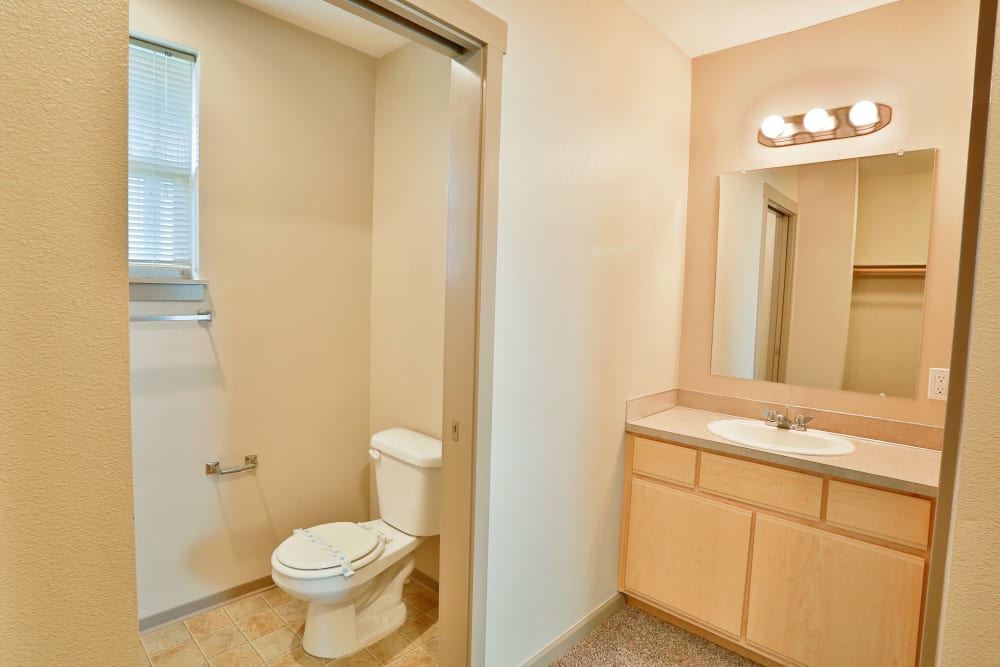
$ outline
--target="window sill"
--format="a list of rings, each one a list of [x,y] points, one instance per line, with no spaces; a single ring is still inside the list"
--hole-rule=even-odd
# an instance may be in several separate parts
[[[129,277],[129,298],[131,302],[142,301],[175,301],[198,302],[205,301],[208,284],[207,280],[199,280],[174,278]]]

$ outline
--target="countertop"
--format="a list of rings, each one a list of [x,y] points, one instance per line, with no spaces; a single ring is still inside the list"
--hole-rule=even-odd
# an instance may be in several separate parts
[[[674,407],[667,410],[626,423],[626,431],[632,433],[688,445],[699,448],[780,465],[889,489],[932,497],[936,498],[941,456],[939,451],[904,445],[835,434],[855,443],[856,449],[852,454],[834,456],[812,456],[781,453],[758,449],[731,442],[713,434],[707,428],[708,423],[721,419],[738,419],[733,416],[681,407]]]

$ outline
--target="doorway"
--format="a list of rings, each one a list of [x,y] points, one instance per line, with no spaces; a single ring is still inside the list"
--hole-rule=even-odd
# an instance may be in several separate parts
[[[332,3],[360,20],[369,21],[447,59],[450,98],[443,102],[445,135],[442,153],[446,161],[441,201],[446,224],[439,247],[443,263],[440,379],[441,409],[436,423],[443,446],[444,507],[441,551],[440,658],[443,665],[469,662],[472,608],[473,517],[478,510],[472,494],[486,490],[473,479],[478,466],[488,465],[488,457],[476,456],[477,436],[485,409],[477,407],[480,385],[489,385],[476,371],[489,349],[490,313],[483,310],[482,301],[491,302],[490,225],[495,225],[495,212],[489,213],[490,197],[495,202],[495,167],[484,166],[485,151],[496,144],[496,123],[484,103],[490,88],[486,72],[498,72],[499,59],[485,40],[475,39],[446,25],[486,26],[484,34],[489,36],[499,22],[470,4],[453,3],[460,15],[444,15],[446,22],[393,3]],[[341,496],[357,496],[354,488],[324,496],[313,492],[329,475],[331,464],[301,466],[312,459],[307,449],[294,456],[295,444],[311,437],[299,416],[324,410],[317,404],[310,409],[282,382],[267,383],[271,389],[246,391],[245,364],[231,364],[226,372],[203,373],[196,379],[206,387],[237,388],[243,415],[281,410],[283,426],[254,427],[253,421],[234,418],[206,424],[197,436],[208,442],[234,443],[232,451],[223,451],[217,458],[241,457],[248,452],[259,453],[259,469],[242,477],[237,475],[207,486],[205,477],[190,479],[191,462],[178,445],[158,447],[167,465],[158,467],[155,474],[167,478],[170,464],[189,482],[210,493],[225,525],[225,539],[210,530],[202,531],[203,539],[185,552],[196,584],[219,581],[224,574],[255,580],[259,559],[239,556],[273,548],[273,538],[261,526],[284,528],[282,517],[291,515],[297,502],[313,508],[300,523],[336,521],[324,504]],[[300,354],[291,364],[269,347],[270,335],[281,326],[301,340],[300,350],[307,350],[310,328],[346,329],[357,317],[335,311],[279,275],[271,259],[291,245],[310,260],[281,270],[298,281],[340,286],[361,278],[366,268],[320,251],[340,243],[346,247],[357,239],[345,234],[322,246],[315,237],[298,235],[315,231],[307,215],[287,205],[282,213],[284,229],[271,224],[272,235],[261,238],[260,208],[248,206],[232,216],[242,225],[243,234],[214,235],[202,249],[210,253],[227,244],[274,273],[254,287],[251,272],[222,272],[218,252],[199,278],[207,287],[211,324],[203,329],[196,323],[175,325],[191,328],[184,335],[197,336],[208,357],[254,359],[253,373],[258,377],[266,371],[286,380],[311,364],[331,370],[330,358],[321,364]],[[263,96],[226,121],[260,130],[261,108],[291,103],[279,95]],[[304,138],[282,127],[258,135],[250,147],[264,157],[263,146],[295,143]],[[283,475],[286,483],[303,474],[297,497],[280,498],[262,485],[265,475]],[[268,184],[250,176],[253,159],[236,159],[226,166],[236,181],[253,182],[257,191],[266,191]],[[162,328],[150,334],[166,357],[177,353],[177,332]],[[268,56],[254,61],[259,67],[281,66],[280,54],[273,44],[261,39],[259,48]],[[187,371],[147,367],[149,382],[175,381]],[[293,188],[297,184],[283,181],[293,170],[288,160],[269,169],[275,180]],[[228,550],[235,556],[224,568],[208,564],[205,555]],[[206,48],[205,63],[239,55],[239,48],[209,52]],[[178,316],[187,305],[136,303],[132,310],[173,308]],[[331,384],[350,372],[346,354],[342,366],[326,374]],[[202,203],[207,209],[217,205],[218,194],[202,188]],[[179,502],[192,514],[197,513],[196,492]],[[140,502],[142,457],[136,457],[137,509]],[[241,340],[242,347],[219,343],[228,326],[230,338]],[[347,200],[350,188],[334,189],[333,197]],[[327,403],[350,400],[350,391],[343,391]],[[342,111],[348,104],[342,97],[328,108]],[[347,69],[326,71],[331,78],[347,76]],[[308,114],[319,110],[306,104],[296,110]],[[269,443],[282,443],[269,452],[257,451]],[[297,71],[287,70],[290,85],[296,83]],[[413,332],[397,325],[397,338]],[[332,126],[345,117],[326,115]],[[317,373],[316,392],[324,390]],[[233,81],[234,89],[251,82]],[[144,350],[134,345],[133,358]],[[479,336],[485,320],[487,337]],[[232,262],[229,268],[251,264]],[[201,80],[203,91],[212,82]],[[140,599],[143,567],[140,563]],[[153,522],[162,531],[166,524]],[[367,446],[359,454],[367,458]],[[338,482],[334,487],[354,486]],[[230,24],[236,30],[246,26]]]

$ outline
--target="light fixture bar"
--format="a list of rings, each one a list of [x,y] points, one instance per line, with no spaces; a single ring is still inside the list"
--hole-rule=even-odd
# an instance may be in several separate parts
[[[888,125],[892,118],[892,110],[890,106],[880,103],[872,103],[865,101],[854,105],[829,109],[814,110],[800,115],[783,117],[769,116],[757,134],[757,142],[766,147],[782,147],[865,135],[873,133]],[[818,116],[817,111],[825,111],[830,117],[821,129],[810,131],[806,126],[805,120],[807,115],[812,114],[811,122]],[[765,135],[764,130],[773,135],[777,118],[784,119],[784,127],[778,135],[772,137]],[[851,114],[854,108],[854,121],[859,121],[858,125],[853,124]],[[878,114],[871,114],[872,106]]]

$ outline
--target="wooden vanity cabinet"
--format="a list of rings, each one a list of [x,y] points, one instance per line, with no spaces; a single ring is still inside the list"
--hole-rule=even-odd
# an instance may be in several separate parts
[[[911,666],[916,664],[933,504],[932,499],[836,480],[829,477],[630,435],[624,500],[619,588],[635,604],[766,665],[791,665],[813,667],[862,667]]]
[[[787,658],[791,663],[820,667],[913,665],[916,657],[924,573],[923,558],[775,518],[762,516],[756,520],[746,637],[747,643]]]
[[[674,610],[684,613],[729,636],[738,637],[741,629],[752,512],[636,478],[632,483],[632,509],[629,519],[630,540],[625,571],[625,585]],[[712,526],[713,530],[705,531],[703,526]]]

